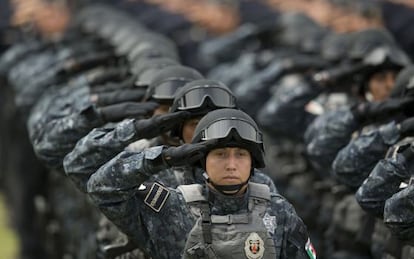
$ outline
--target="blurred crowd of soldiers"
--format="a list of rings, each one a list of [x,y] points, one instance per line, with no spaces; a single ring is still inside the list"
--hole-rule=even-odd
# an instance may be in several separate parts
[[[124,149],[137,150],[161,144],[177,146],[186,141],[172,134],[184,119],[174,106],[174,93],[156,92],[162,84],[180,88],[189,83],[218,86],[232,92],[237,101],[237,106],[253,118],[265,134],[266,168],[262,171],[274,181],[277,191],[291,202],[307,227],[320,259],[414,259],[414,87],[414,26],[414,4],[410,1],[382,1],[300,0],[296,1],[260,0],[156,0],[82,1],[0,0],[0,184],[6,198],[11,220],[21,242],[20,258],[150,258],[120,231],[90,202],[84,182],[99,168]]]

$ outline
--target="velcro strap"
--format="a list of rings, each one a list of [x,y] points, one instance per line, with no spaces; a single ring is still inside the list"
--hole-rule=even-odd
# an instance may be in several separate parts
[[[249,196],[252,197],[266,200],[270,201],[271,200],[271,196],[269,187],[268,186],[264,184],[260,184],[251,182],[249,182]]]
[[[237,214],[233,215],[232,214],[228,215],[211,215],[211,222],[214,224],[248,224],[249,222],[249,218],[248,214]]]
[[[188,203],[199,201],[206,201],[206,199],[202,194],[202,185],[198,184],[193,184],[189,185],[179,185],[177,189],[182,193],[185,200]]]

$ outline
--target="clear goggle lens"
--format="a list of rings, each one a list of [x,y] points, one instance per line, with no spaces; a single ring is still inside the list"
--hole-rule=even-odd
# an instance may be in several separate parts
[[[253,125],[248,122],[244,120],[236,119],[221,119],[223,120],[218,120],[214,122],[201,132],[201,139],[203,140],[218,139],[227,137],[232,129],[235,129],[240,137],[245,140],[252,141],[252,142],[262,144],[263,142],[263,137],[261,132],[256,129]]]
[[[191,109],[202,107],[204,103],[207,95],[213,103],[218,107],[234,108],[236,105],[234,96],[229,92],[222,88],[216,87],[201,87],[197,88],[191,90],[184,95],[179,101],[179,105],[178,109],[182,110]]]

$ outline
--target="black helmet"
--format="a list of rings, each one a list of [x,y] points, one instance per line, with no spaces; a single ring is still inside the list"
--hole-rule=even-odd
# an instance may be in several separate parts
[[[383,46],[377,47],[370,51],[364,58],[362,62],[366,65],[376,67],[384,69],[388,68],[389,69],[399,70],[404,67],[411,64],[410,60],[406,53],[396,46],[390,46]]]
[[[365,58],[368,53],[379,47],[386,46],[394,46],[395,42],[391,34],[385,29],[380,29],[374,28],[376,29],[368,29],[357,32],[354,33],[352,44],[350,48],[348,53],[348,57],[353,60],[361,60]]]
[[[135,84],[140,87],[146,88],[147,87],[151,84],[153,80],[163,68],[170,66],[174,66],[178,64],[177,63],[169,61],[163,60],[157,60],[157,62],[149,62],[141,67],[137,67],[133,74],[137,75],[137,80]],[[145,59],[141,61],[145,63]]]
[[[176,92],[174,100],[169,112],[186,111],[191,113],[193,117],[201,117],[211,111],[222,108],[236,108],[236,98],[229,88],[221,82],[212,80],[201,79],[190,82]],[[171,130],[171,136],[181,138],[181,133],[182,125],[180,125]]]
[[[177,60],[179,59],[177,49],[174,43],[169,39],[163,36],[158,34],[148,33],[142,33],[138,36],[140,36],[140,41],[133,47],[131,49],[127,57],[129,61],[133,61],[145,56],[148,57],[168,57]]]
[[[148,69],[155,68],[162,68],[173,65],[179,65],[179,63],[175,60],[168,58],[164,57],[156,58],[150,58],[146,57],[136,60],[130,67],[131,74],[138,75],[138,76],[146,70]]]
[[[179,57],[177,51],[174,49],[165,45],[162,45],[158,43],[149,41],[144,41],[139,43],[128,53],[127,58],[130,62],[134,62],[134,61],[144,57],[154,58],[161,57],[165,57],[179,61]]]
[[[353,33],[330,33],[322,40],[321,54],[324,59],[328,61],[335,62],[339,62],[347,58],[347,54],[352,43],[353,37]]]
[[[264,158],[264,151],[263,138],[262,134],[254,120],[247,114],[240,110],[226,108],[228,109],[220,109],[210,112],[200,120],[194,132],[192,143],[198,143],[213,139],[219,139],[217,146],[212,148],[229,147],[239,147],[247,149],[250,153],[252,158],[252,168],[261,168],[265,167]]]
[[[397,76],[395,81],[395,85],[390,94],[390,96],[394,98],[398,98],[410,95],[413,96],[414,94],[414,65],[410,65],[401,70]]]
[[[325,36],[329,31],[307,15],[303,13],[295,12],[287,12],[282,14],[279,18],[279,22],[280,30],[277,37],[280,44],[287,46],[296,48],[304,52],[309,53],[318,53],[320,50],[320,43]]]
[[[171,105],[174,99],[175,94],[178,89],[182,87],[187,83],[196,80],[204,78],[198,71],[192,68],[184,66],[178,65],[170,66],[161,69],[153,79],[148,88],[144,100],[146,101],[150,100],[154,100]]]

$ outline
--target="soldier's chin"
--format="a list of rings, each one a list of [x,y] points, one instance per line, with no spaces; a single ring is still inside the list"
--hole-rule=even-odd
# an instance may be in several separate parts
[[[241,183],[240,179],[236,178],[226,178],[222,180],[220,184],[223,185],[234,185],[241,184]]]

